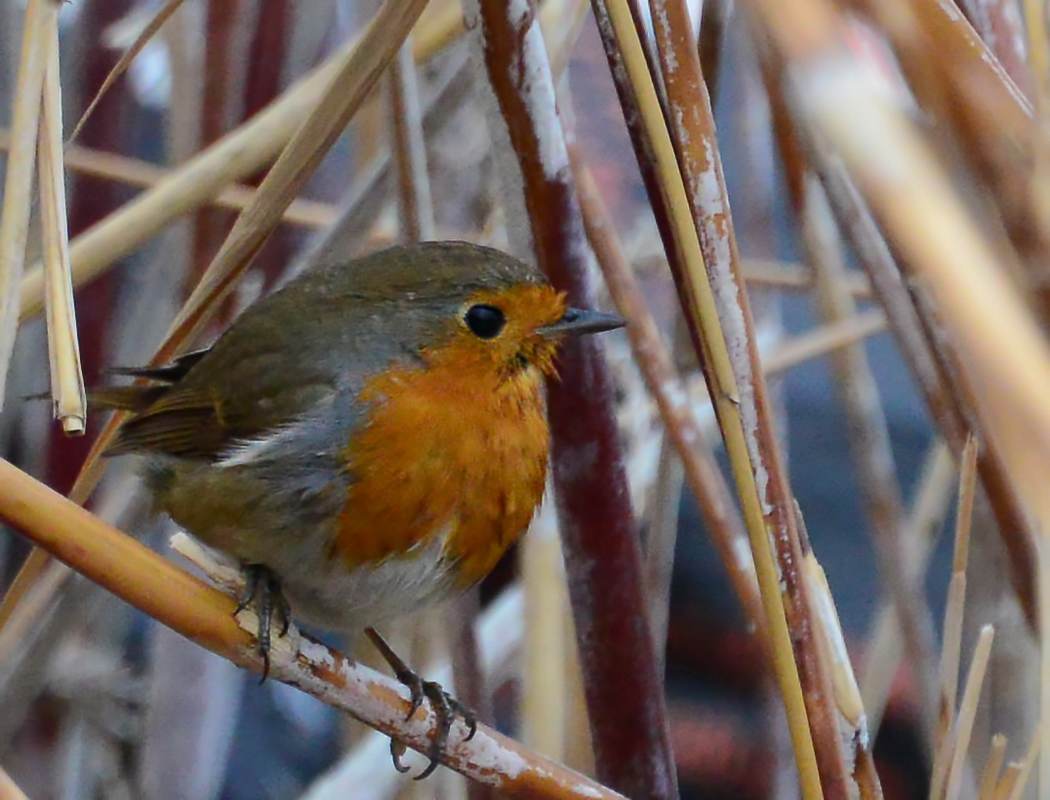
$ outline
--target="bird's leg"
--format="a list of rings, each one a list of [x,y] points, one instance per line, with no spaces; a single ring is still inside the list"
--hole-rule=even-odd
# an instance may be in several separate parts
[[[256,634],[257,650],[263,661],[263,670],[260,683],[265,682],[269,672],[272,625],[275,612],[282,620],[279,636],[283,637],[288,631],[291,619],[291,609],[281,589],[280,580],[272,570],[261,564],[245,564],[244,568],[245,578],[245,588],[238,600],[237,613],[249,607],[258,599],[257,609],[258,625]]]
[[[476,734],[477,720],[473,711],[462,704],[448,693],[436,682],[424,680],[405,663],[374,628],[365,628],[366,634],[394,672],[396,679],[410,689],[411,703],[406,720],[412,717],[425,699],[429,699],[437,720],[437,728],[427,753],[430,762],[426,768],[415,780],[423,780],[435,771],[447,744],[449,731],[457,716],[461,717],[469,728],[467,742]],[[402,773],[409,769],[401,764],[400,757],[404,752],[405,746],[391,739],[391,753],[395,768]]]

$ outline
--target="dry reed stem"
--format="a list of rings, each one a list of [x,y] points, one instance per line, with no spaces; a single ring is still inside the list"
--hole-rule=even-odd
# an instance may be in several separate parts
[[[685,310],[703,355],[700,362],[712,365],[712,392],[741,496],[774,656],[774,669],[786,707],[804,797],[810,800],[823,797],[807,709],[781,594],[781,578],[790,579],[793,587],[800,585],[795,567],[780,575],[770,546],[764,513],[768,499],[760,497],[739,407],[740,397],[733,368],[720,325],[713,292],[707,281],[707,267],[690,213],[690,205],[650,73],[629,11],[624,3],[613,0],[605,8],[596,8],[600,26],[610,25],[619,48],[621,62],[631,84],[646,132],[660,182],[668,199],[667,208],[681,264],[693,278]],[[704,312],[697,314],[695,303],[703,303]],[[675,266],[674,250],[668,252],[669,261]],[[839,762],[837,743],[832,762]],[[762,473],[768,486],[769,473]],[[830,698],[830,692],[822,692],[823,697]]]
[[[419,98],[418,78],[412,51],[412,40],[410,35],[390,65],[389,90],[394,152],[397,169],[399,191],[398,196],[403,240],[414,242],[434,239],[434,219],[422,123],[423,114]]]
[[[991,745],[979,786],[978,795],[978,800],[994,800],[994,796],[1001,772],[1005,756],[1007,741],[1006,737],[1001,734],[996,734],[992,739]]]
[[[1017,784],[1019,776],[1024,769],[1024,762],[1011,762],[1005,769],[994,794],[995,800],[1011,800],[1014,788]]]
[[[588,20],[590,7],[586,0],[545,0],[540,7],[540,22],[547,48],[551,71],[556,81],[560,81],[568,65],[575,44]]]
[[[0,408],[6,393],[6,380],[18,326],[19,295],[18,290],[24,267],[31,210],[34,205],[32,195],[33,176],[38,138],[38,128],[52,26],[57,25],[58,4],[52,0],[30,0],[26,6],[20,59],[16,84],[13,91],[12,130],[13,143],[7,160],[0,218]]]
[[[969,542],[972,520],[972,507],[976,468],[977,445],[974,438],[970,436],[964,449],[959,472],[959,490],[953,551],[953,573],[949,584],[943,629],[943,640],[939,673],[940,695],[939,724],[934,742],[938,754],[945,752],[944,747],[951,748],[957,726],[955,717],[967,577]],[[947,763],[941,763],[944,773],[939,777],[946,778]],[[934,778],[939,776],[935,762]]]
[[[552,438],[552,473],[591,729],[597,774],[603,782],[640,800],[676,797],[677,790],[661,676],[657,672],[646,610],[641,555],[612,405],[612,379],[594,340],[566,341],[561,356],[563,380],[548,382],[549,414]],[[588,275],[588,251],[555,94],[554,80],[533,5],[529,0],[481,0],[467,10],[467,24],[477,32],[472,42],[483,58],[502,120],[492,119],[500,141],[506,133],[516,157],[516,166],[503,159],[505,213],[520,214],[523,200],[537,263],[574,306],[591,307],[595,299]],[[524,231],[510,231],[517,250],[524,252]]]
[[[1050,122],[1050,43],[1047,38],[1046,6],[1042,0],[1024,0],[1025,22],[1028,35],[1028,66],[1032,81],[1036,121],[1034,169],[1030,177],[1034,210],[1045,226],[1050,220],[1050,138],[1047,133],[1047,127]]]
[[[1009,793],[1005,795],[1006,800],[1022,800],[1029,778],[1036,765],[1039,756],[1040,742],[1043,732],[1038,729],[1035,733],[1024,758],[1009,784]],[[1007,787],[1005,773],[1002,787]],[[1000,795],[997,790],[997,797]]]
[[[685,472],[682,460],[665,430],[660,439],[658,463],[649,502],[644,558],[650,628],[659,672],[666,674],[666,659],[675,550],[677,545],[682,493],[685,483]],[[756,600],[758,598],[756,581],[754,588]],[[747,548],[746,538],[740,543]]]
[[[525,601],[519,720],[521,740],[526,745],[559,761],[564,759],[566,735],[565,724],[569,693],[566,670],[567,644],[566,629],[570,608],[555,505],[548,502],[542,508],[521,545],[520,565]]]
[[[262,182],[252,203],[242,212],[206,271],[172,324],[166,343],[158,350],[159,364],[177,353],[180,346],[194,339],[265,241],[279,223],[284,211],[316,169],[396,53],[425,5],[426,0],[387,0],[376,13],[353,51],[318,98],[305,122],[296,131]]]
[[[958,370],[953,368],[955,361],[942,337],[934,334],[940,327],[926,324],[913,304],[915,298],[902,279],[894,259],[867,206],[826,138],[802,119],[795,130],[805,141],[809,162],[822,178],[842,230],[846,233],[890,321],[897,344],[942,436],[958,456],[968,429],[976,426],[966,398],[972,393],[959,383]],[[941,42],[937,49],[962,60],[960,68],[949,72],[953,76],[960,74],[980,76],[979,86],[1000,91],[996,106],[1006,107],[993,118],[1011,120],[1014,129],[1024,130],[1031,125],[1024,101],[966,22],[957,14],[947,14],[944,5],[934,0],[915,0],[914,8],[932,40]],[[994,447],[986,447],[979,463],[980,474],[1009,554],[1015,588],[1029,624],[1035,626],[1036,614],[1033,537],[1030,525],[1004,472],[1002,461]],[[787,120],[789,113],[779,82],[785,68],[781,59],[767,49],[764,65],[776,121]],[[926,57],[929,47],[904,67],[914,66],[914,78],[921,83],[927,66],[937,66]],[[965,131],[985,122],[983,117],[959,128]],[[930,89],[924,82],[918,92]],[[1019,131],[1014,138],[1024,138]]]
[[[995,55],[998,61],[1017,87],[1028,96],[1031,90],[1032,79],[1028,69],[1026,39],[1024,20],[1017,0],[969,0],[965,3],[967,15],[981,39]]]
[[[573,146],[570,151],[587,236],[616,308],[628,321],[627,332],[634,357],[648,389],[658,406],[666,433],[682,461],[689,484],[703,514],[706,525],[751,627],[762,636],[765,631],[765,616],[745,527],[735,503],[731,488],[727,485],[669,353],[619,243],[615,228],[598,189],[578,150]]]
[[[961,643],[967,578],[965,572],[955,572],[949,582],[943,628],[943,638],[939,673],[940,699],[938,734],[934,745],[939,747],[939,743],[947,736],[954,723],[961,651]]]
[[[0,462],[0,517],[80,573],[155,619],[239,666],[258,671],[262,665],[252,636],[234,618],[235,599],[205,584],[1,459]],[[405,721],[408,702],[401,684],[351,661],[304,635],[300,635],[297,652],[293,635],[273,641],[270,677],[295,686],[423,753],[429,745],[434,719],[428,708]],[[453,729],[450,746],[443,763],[472,778],[492,785],[509,796],[563,798],[617,798],[621,796],[527,749],[482,725],[473,740],[464,743],[465,725],[459,722]]]
[[[68,170],[141,188],[150,188],[168,178],[172,171],[148,162],[74,144],[67,144],[63,150],[64,166]],[[338,214],[335,205],[301,198],[297,198],[287,209],[283,218],[283,222],[310,228],[323,228],[332,223]],[[242,210],[250,203],[257,190],[251,187],[242,185],[230,185],[207,203],[226,209]],[[10,131],[0,129],[0,151],[8,151],[11,141]],[[793,277],[787,276],[784,280],[791,281]],[[772,275],[770,279],[775,280],[777,275]]]
[[[4,769],[0,766],[0,800],[29,800],[28,796],[19,788]]]
[[[804,362],[830,354],[840,348],[852,345],[886,330],[886,317],[880,310],[871,310],[862,312],[837,322],[820,325],[805,333],[790,337],[778,343],[763,361],[763,373],[768,377],[776,376]]]
[[[1050,547],[1045,538],[1038,542],[1036,549],[1038,559],[1040,628],[1039,672],[1040,702],[1038,722],[1034,736],[1040,739],[1042,749],[1038,756],[1039,761],[1038,790],[1041,797],[1050,796],[1050,699],[1050,647],[1045,645],[1050,639]]]
[[[937,709],[936,644],[931,612],[926,604],[921,583],[908,570],[903,541],[904,513],[888,431],[879,393],[862,345],[855,345],[833,351],[829,360],[839,401],[846,413],[848,441],[860,484],[861,496],[871,528],[880,576],[895,607],[909,662],[916,677],[921,722],[928,739],[932,741]],[[856,314],[856,304],[841,283],[846,271],[844,249],[824,188],[813,173],[798,165],[803,174],[796,176],[797,191],[792,195],[802,234],[801,238],[815,274],[817,306],[826,324],[837,322]],[[784,143],[790,133],[782,132],[779,140]],[[790,169],[793,162],[784,158]]]
[[[132,62],[153,37],[182,4],[183,0],[169,0],[159,8],[131,45],[125,51],[111,70],[75,125],[67,141],[73,142],[77,137],[103,97],[116,82],[126,71]]]
[[[955,485],[955,469],[950,450],[941,438],[932,443],[927,454],[911,511],[906,522],[904,541],[911,546],[905,560],[913,571],[913,580],[920,581],[924,577],[935,542],[949,504],[952,489]],[[869,735],[876,740],[893,682],[898,672],[903,653],[903,648],[896,610],[891,603],[883,601],[869,630],[865,647],[865,667],[861,682],[861,692],[868,721]]]
[[[968,759],[969,747],[981,689],[987,669],[994,637],[994,628],[990,625],[984,625],[981,629],[971,662],[952,738],[953,742],[953,749],[944,796],[950,800],[961,797],[965,769]]]
[[[1032,107],[963,15],[957,13],[951,4],[932,0],[887,0],[879,3],[865,2],[866,9],[883,27],[893,44],[916,98],[931,117],[939,120],[939,128],[957,140],[957,153],[965,159],[977,180],[990,187],[983,200],[998,206],[1003,225],[1027,272],[1044,319],[1050,312],[1050,273],[1045,266],[1050,247],[1050,221],[1046,216],[1046,199],[1034,194],[1032,176],[1040,170],[1038,126],[1032,121]],[[940,52],[940,58],[930,60],[929,52]]]
[[[956,524],[953,555],[953,572],[966,572],[969,558],[969,546],[976,486],[976,467],[979,450],[979,445],[972,433],[967,439],[960,462],[959,487],[956,515]]]
[[[758,360],[749,305],[742,278],[709,100],[690,33],[691,25],[685,4],[676,0],[650,0],[666,93],[666,114],[678,164],[660,164],[665,180],[684,181],[685,208],[693,227],[677,231],[683,241],[697,234],[701,259],[685,261],[686,270],[676,277],[689,314],[696,314],[696,330],[703,332],[699,345],[711,367],[708,377],[715,395],[718,415],[740,491],[775,652],[789,645],[793,670],[776,669],[786,704],[804,797],[846,797],[857,788],[844,760],[832,690],[831,665],[822,659],[812,628],[816,611],[799,568],[803,552],[789,487],[772,422],[772,414]],[[663,123],[663,115],[648,122],[659,159],[661,149],[652,129]],[[673,189],[671,196],[672,219],[677,223],[679,214]],[[633,31],[617,25],[617,38],[621,41]],[[792,707],[796,691],[802,694],[802,708]],[[777,562],[763,565],[762,550]],[[807,774],[815,764],[819,775]],[[868,789],[878,794],[877,783]],[[775,553],[769,553],[771,537]]]
[[[817,639],[825,662],[830,666],[835,703],[844,723],[850,726],[852,734],[860,743],[858,749],[870,750],[865,711],[853,671],[840,622],[825,572],[811,550],[804,555],[804,566],[805,574],[817,611],[815,618],[817,627],[820,633]]]
[[[74,284],[79,286],[106,270],[117,260],[133,252],[172,221],[208,203],[230,184],[256,172],[274,158],[288,142],[336,76],[359,53],[360,36],[353,38],[322,65],[298,81],[268,107],[173,171],[162,181],[71,241]],[[22,281],[22,317],[28,317],[40,312],[43,302],[43,286],[40,268],[32,268]]]
[[[418,63],[423,63],[436,53],[444,50],[462,37],[464,32],[462,8],[459,0],[433,0],[422,15],[413,32],[412,39],[414,57]]]
[[[46,65],[39,130],[38,153],[40,207],[43,259],[45,275],[45,299],[51,392],[53,413],[67,435],[79,435],[85,432],[87,410],[86,395],[80,360],[69,253],[66,200],[62,145],[62,105],[60,77],[58,23],[56,15],[49,20]]]
[[[763,259],[742,258],[742,274],[749,283],[787,290],[809,291],[813,288],[814,278],[811,270],[800,264]],[[869,299],[872,295],[870,283],[862,273],[850,269],[844,282],[851,295],[858,299]],[[0,132],[0,147],[2,147],[2,132]]]
[[[1012,482],[1038,530],[1047,530],[1050,515],[1041,469],[1050,443],[1050,416],[1043,400],[1050,386],[1050,352],[1033,318],[1003,272],[992,247],[982,237],[978,225],[954,193],[948,179],[899,106],[890,101],[864,66],[829,46],[825,59],[814,62],[810,53],[810,69],[796,71],[797,97],[802,108],[831,138],[900,251],[928,281],[947,328],[966,362],[966,378],[974,385],[979,415],[987,427],[992,446],[999,449]],[[1040,778],[1040,792],[1050,791],[1050,769],[1043,769]],[[1050,728],[1050,704],[1042,703],[1042,727]]]

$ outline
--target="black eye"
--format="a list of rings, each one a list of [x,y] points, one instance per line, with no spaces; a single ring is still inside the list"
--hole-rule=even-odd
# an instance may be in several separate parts
[[[469,329],[481,339],[492,339],[499,335],[506,322],[503,312],[498,307],[482,304],[478,304],[470,307],[465,314],[464,319]]]

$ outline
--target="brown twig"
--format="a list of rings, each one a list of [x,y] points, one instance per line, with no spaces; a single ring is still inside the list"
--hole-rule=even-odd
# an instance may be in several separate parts
[[[401,211],[402,235],[407,242],[434,239],[434,219],[424,140],[417,75],[410,36],[390,66],[390,109],[399,188],[398,198]]]

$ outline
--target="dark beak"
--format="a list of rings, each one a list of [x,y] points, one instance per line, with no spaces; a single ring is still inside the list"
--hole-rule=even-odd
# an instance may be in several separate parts
[[[569,308],[560,320],[552,324],[537,329],[536,333],[541,336],[549,338],[567,335],[578,335],[596,333],[617,329],[625,326],[628,322],[618,315],[594,311]]]

